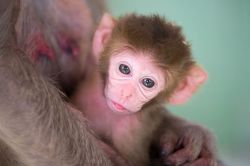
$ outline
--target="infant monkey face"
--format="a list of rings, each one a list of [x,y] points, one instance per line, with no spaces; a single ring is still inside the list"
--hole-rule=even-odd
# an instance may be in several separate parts
[[[165,84],[164,72],[158,67],[155,64],[152,60],[149,55],[145,55],[141,53],[129,51],[125,51],[120,53],[116,55],[111,56],[110,63],[107,80],[104,93],[107,101],[107,103],[111,110],[117,113],[128,114],[134,113],[141,110],[144,104],[152,99],[164,90]]]

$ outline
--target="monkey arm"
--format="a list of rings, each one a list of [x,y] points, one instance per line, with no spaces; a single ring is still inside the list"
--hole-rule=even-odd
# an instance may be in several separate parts
[[[215,141],[212,134],[206,129],[199,125],[192,123],[181,118],[173,115],[169,112],[163,108],[162,113],[164,117],[164,120],[160,128],[158,137],[154,141],[158,148],[156,148],[160,151],[159,155],[165,164],[170,165],[181,165],[185,163],[192,166],[200,165],[205,166],[211,166],[224,165],[218,161],[217,154],[215,146]]]

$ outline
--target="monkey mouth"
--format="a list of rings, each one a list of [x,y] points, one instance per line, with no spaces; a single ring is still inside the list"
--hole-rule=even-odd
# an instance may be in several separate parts
[[[125,107],[124,107],[121,105],[113,101],[112,102],[115,108],[117,108],[117,110],[122,110],[120,111],[125,110],[126,110]]]
[[[120,113],[126,113],[124,114],[131,112],[128,110],[122,105],[112,100],[110,100],[111,107],[114,109],[111,109],[112,111]]]

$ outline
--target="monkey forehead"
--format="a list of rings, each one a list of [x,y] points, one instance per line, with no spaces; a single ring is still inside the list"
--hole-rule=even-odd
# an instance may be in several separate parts
[[[159,67],[157,65],[152,57],[149,53],[138,52],[128,51],[124,51],[112,56],[111,55],[110,65],[113,66],[112,69],[117,66],[117,64],[124,62],[129,65],[130,69],[131,67],[133,77],[138,77],[140,78],[145,76],[146,77],[153,77],[159,86],[165,87],[165,72]]]

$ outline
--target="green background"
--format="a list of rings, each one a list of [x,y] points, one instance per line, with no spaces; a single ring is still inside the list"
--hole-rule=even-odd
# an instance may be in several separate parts
[[[207,71],[209,75],[209,79],[205,85],[199,90],[187,104],[180,106],[170,106],[172,112],[198,123],[202,124],[211,130],[216,135],[220,155],[228,164],[233,166],[238,165],[249,165],[250,161],[250,65],[250,1],[246,0],[211,0],[209,1],[201,0],[113,0],[108,0],[108,5],[111,13],[115,16],[119,16],[130,12],[134,12],[144,14],[150,14],[157,13],[182,26],[185,35],[192,45],[193,54],[195,58]]]

